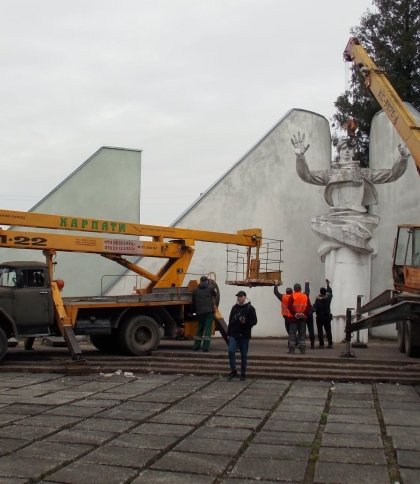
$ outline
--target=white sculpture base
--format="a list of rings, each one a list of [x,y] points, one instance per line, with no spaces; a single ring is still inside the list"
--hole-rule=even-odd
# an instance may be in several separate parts
[[[362,295],[362,305],[370,299],[371,254],[356,252],[349,248],[342,246],[331,248],[331,243],[325,242],[320,247],[321,258],[325,263],[325,273],[326,279],[329,279],[333,292],[333,297],[331,305],[331,311],[333,315],[332,326],[332,332],[333,342],[342,342],[345,338],[345,328],[346,308],[352,308],[356,309],[358,295]],[[368,330],[364,330],[359,332],[359,341],[362,343],[368,343]],[[355,333],[352,338],[352,341],[356,341]]]

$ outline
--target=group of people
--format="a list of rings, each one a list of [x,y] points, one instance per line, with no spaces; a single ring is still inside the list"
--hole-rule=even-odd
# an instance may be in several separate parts
[[[332,316],[330,310],[332,291],[328,280],[326,280],[326,287],[322,287],[312,306],[309,296],[310,291],[309,282],[305,282],[305,289],[303,293],[300,283],[296,283],[293,289],[287,288],[285,293],[281,294],[278,290],[278,284],[274,284],[274,293],[281,302],[281,313],[285,321],[285,327],[288,334],[288,353],[294,354],[297,346],[301,353],[305,353],[306,327],[308,330],[312,349],[315,347],[315,339],[313,314],[315,314],[318,334],[319,348],[324,348],[324,330],[328,344],[327,348],[333,348],[331,326]],[[245,292],[241,290],[236,295],[237,299],[230,312],[227,332],[228,340],[228,356],[230,368],[229,380],[239,377],[241,381],[245,381],[249,343],[253,326],[257,324],[256,310],[252,305]],[[199,351],[201,347],[204,352],[208,352],[210,347],[212,327],[215,315],[215,300],[217,296],[217,291],[206,276],[201,276],[199,284],[193,292],[192,304],[198,320],[198,327],[193,346],[193,351]],[[241,359],[240,374],[238,374],[236,363],[236,350],[240,351]]]
[[[324,335],[324,330],[328,344],[327,349],[333,349],[331,325],[332,316],[330,307],[333,294],[328,278],[326,280],[326,287],[321,287],[313,305],[311,303],[309,295],[310,291],[309,282],[305,281],[305,289],[303,293],[300,283],[295,283],[293,290],[289,286],[283,295],[278,290],[278,284],[274,284],[274,294],[281,302],[281,313],[285,321],[285,327],[288,334],[288,353],[294,354],[297,346],[301,353],[305,353],[306,347],[305,341],[306,337],[306,329],[308,329],[311,349],[315,349],[314,314],[316,315],[316,322],[319,344],[319,348],[325,348]]]

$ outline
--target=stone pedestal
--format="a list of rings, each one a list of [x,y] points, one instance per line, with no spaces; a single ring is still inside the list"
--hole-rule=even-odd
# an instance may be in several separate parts
[[[334,342],[340,342],[344,340],[345,336],[345,317],[347,308],[352,308],[356,309],[357,299],[357,295],[362,295],[362,304],[369,300],[370,294],[371,253],[359,253],[347,247],[341,246],[337,246],[331,249],[331,244],[327,243],[325,245],[321,244],[320,251],[321,258],[325,263],[325,277],[330,280],[331,286],[333,290],[333,297],[331,305],[331,311],[334,316],[332,322],[332,334]],[[359,333],[359,341],[363,343],[368,343],[368,331],[364,330]],[[325,250],[327,244],[330,246],[328,251]],[[355,334],[352,339],[355,340],[356,336]]]

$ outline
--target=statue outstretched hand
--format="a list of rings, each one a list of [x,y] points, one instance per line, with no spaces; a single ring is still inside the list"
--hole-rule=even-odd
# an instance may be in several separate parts
[[[400,143],[399,145],[398,143],[398,148],[400,155],[404,158],[408,158],[410,155],[410,153],[406,147],[406,146]]]
[[[298,155],[303,155],[308,149],[310,145],[309,144],[305,146],[305,135],[303,132],[302,137],[299,131],[296,137],[294,134],[292,139],[291,137],[291,142],[294,148],[295,154]]]

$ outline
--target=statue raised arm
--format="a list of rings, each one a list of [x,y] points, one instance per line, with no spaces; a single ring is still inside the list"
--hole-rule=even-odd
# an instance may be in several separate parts
[[[310,170],[305,158],[305,154],[310,145],[305,145],[305,134],[299,132],[291,138],[296,156],[296,169],[299,176],[306,183],[325,186],[324,198],[330,206],[330,214],[319,216],[312,220],[312,227],[325,238],[335,240],[358,249],[372,251],[367,242],[372,236],[371,230],[376,226],[379,220],[377,216],[367,214],[367,206],[377,204],[378,199],[375,184],[388,183],[396,180],[402,176],[406,170],[409,153],[406,148],[399,144],[398,148],[400,155],[391,169],[379,169],[361,168],[359,161],[353,159],[355,148],[355,141],[346,137],[337,144],[338,162],[332,162],[329,168],[324,170]]]
[[[304,153],[309,149],[310,145],[305,146],[305,135],[303,132],[302,138],[300,132],[298,132],[297,136],[295,135],[294,134],[291,140],[293,147],[294,147],[296,156],[300,156],[305,154]]]
[[[298,134],[293,136],[291,139],[292,146],[293,145],[296,157],[296,166],[297,172],[300,178],[310,183],[311,176],[310,171],[308,166],[304,155],[310,146],[309,144],[305,146],[305,134],[301,135],[299,131]]]
[[[299,134],[293,136],[291,139],[292,146],[293,145],[296,157],[296,169],[299,176],[305,182],[317,185],[326,185],[328,181],[328,170],[310,171],[308,165],[306,161],[305,154],[309,148],[310,144],[305,145],[305,134],[297,133]]]

